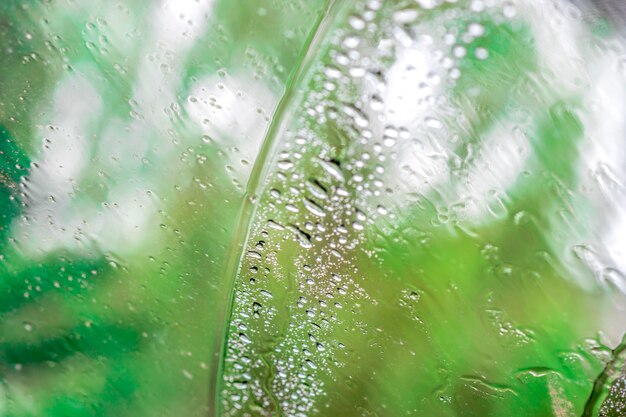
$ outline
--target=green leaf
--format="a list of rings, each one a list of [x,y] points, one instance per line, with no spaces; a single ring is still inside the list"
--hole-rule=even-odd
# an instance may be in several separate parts
[[[329,5],[319,43],[312,43],[303,61],[307,69],[297,73],[275,115],[247,188],[249,199],[244,203],[224,280],[236,282],[222,291],[235,296],[223,319],[229,329],[222,356],[224,385],[215,384],[225,415],[353,415],[365,413],[397,415],[578,415],[603,364],[587,350],[585,339],[594,336],[604,307],[596,297],[600,289],[592,280],[586,290],[566,256],[568,240],[560,235],[573,232],[559,229],[558,216],[572,207],[580,214],[589,209],[577,193],[581,182],[579,153],[587,130],[579,115],[584,111],[581,97],[562,93],[540,82],[547,75],[535,38],[536,22],[502,20],[498,15],[464,13],[452,5],[429,11],[408,26],[393,23],[415,6],[390,3],[375,19],[376,30],[358,32],[361,3]],[[418,71],[428,58],[426,45],[442,46],[431,38],[448,28],[464,49],[458,63],[459,78],[442,88],[420,117],[416,103],[413,119],[401,121],[402,107],[393,112],[373,111],[371,101],[392,88],[394,71]],[[528,145],[528,157],[508,184],[496,169],[473,181],[497,162],[486,158],[506,139],[496,136],[514,132],[526,140],[511,152]],[[394,67],[394,59],[375,56],[385,47],[398,58],[408,48],[406,68]],[[475,40],[463,41],[467,28],[480,22],[483,31]],[[366,64],[342,59],[356,51],[369,57]],[[491,189],[479,189],[491,176],[495,176]],[[409,82],[397,94],[411,96]],[[432,162],[434,174],[418,172]],[[436,62],[428,77],[440,76]],[[353,76],[365,68],[364,80]]]

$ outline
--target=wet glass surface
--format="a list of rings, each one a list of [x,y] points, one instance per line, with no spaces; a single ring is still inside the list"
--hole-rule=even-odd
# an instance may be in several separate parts
[[[626,295],[626,49],[623,6],[618,1],[520,0],[294,0],[28,1],[2,1],[0,8],[0,416],[520,416],[621,416],[625,413],[624,346]]]

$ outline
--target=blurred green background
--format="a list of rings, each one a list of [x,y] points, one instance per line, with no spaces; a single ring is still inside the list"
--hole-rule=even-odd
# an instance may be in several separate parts
[[[549,416],[620,415],[621,336],[625,329],[621,215],[623,211],[625,75],[622,35],[590,3],[577,8],[565,1],[530,2],[403,0],[384,1],[260,0],[170,1],[4,0],[0,10],[0,416],[202,416],[206,415],[371,416]]]

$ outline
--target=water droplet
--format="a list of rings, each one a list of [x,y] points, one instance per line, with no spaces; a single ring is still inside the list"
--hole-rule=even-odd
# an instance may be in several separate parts
[[[436,119],[431,117],[427,117],[425,120],[425,123],[427,127],[435,129],[441,129],[443,126],[442,122]]]
[[[606,267],[602,272],[601,276],[604,281],[608,286],[612,287],[625,294],[626,294],[626,277],[620,270],[610,267]]]
[[[314,197],[325,200],[328,199],[328,195],[327,191],[320,183],[315,180],[311,180],[307,181],[306,186],[308,190]]]
[[[260,259],[262,258],[261,254],[256,251],[248,251],[247,253],[248,257],[255,259]]]
[[[474,37],[478,37],[482,36],[485,32],[485,31],[484,27],[480,24],[476,23],[471,23],[468,27],[468,33]]]
[[[291,225],[287,228],[292,232],[293,232],[296,237],[297,240],[303,248],[310,248],[314,245],[312,245],[311,235],[305,232],[296,226],[292,225]]]
[[[503,8],[503,15],[507,18],[511,18],[515,17],[516,13],[516,9],[514,5],[515,4],[508,2],[510,3],[506,3]]]
[[[345,182],[345,178],[338,163],[333,161],[318,160],[323,169],[329,174],[336,179],[341,182]]]
[[[270,299],[273,298],[273,294],[270,292],[266,290],[262,290],[261,289],[260,294]]]
[[[288,170],[294,167],[294,163],[290,160],[279,160],[277,164],[278,168],[284,171],[287,170]]]
[[[476,58],[480,60],[483,60],[488,58],[489,54],[487,50],[485,48],[479,47],[480,48],[476,48],[475,53]]]
[[[348,22],[353,29],[356,30],[361,30],[365,28],[365,24],[364,20],[360,17],[355,15],[353,15],[349,17]]]
[[[311,200],[307,199],[302,200],[306,209],[313,214],[319,217],[323,217],[327,215],[323,208]]]
[[[280,231],[280,230],[284,230],[284,226],[283,226],[275,221],[270,219],[270,220],[267,221],[267,224],[268,228],[269,228]]]

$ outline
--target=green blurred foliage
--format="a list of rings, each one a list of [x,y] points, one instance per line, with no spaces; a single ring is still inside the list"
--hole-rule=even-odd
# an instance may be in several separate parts
[[[395,223],[371,223],[360,248],[348,252],[354,264],[335,262],[369,298],[350,300],[328,320],[342,324],[290,332],[300,316],[291,309],[303,280],[301,250],[291,228],[264,244],[278,267],[251,278],[245,258],[237,277],[223,276],[229,252],[241,250],[245,242],[231,242],[245,196],[245,180],[235,172],[253,165],[233,143],[240,139],[225,133],[201,144],[204,134],[184,108],[197,80],[216,75],[226,80],[243,73],[264,84],[275,97],[296,97],[287,103],[298,108],[277,113],[293,130],[305,126],[317,134],[321,143],[308,142],[298,167],[324,191],[337,189],[337,180],[319,168],[318,153],[341,168],[358,152],[358,128],[337,119],[315,124],[299,112],[322,97],[330,110],[336,110],[359,89],[352,85],[323,97],[320,78],[296,78],[307,64],[318,70],[327,62],[331,41],[313,43],[316,25],[328,6],[326,1],[231,0],[216,2],[211,14],[189,24],[204,27],[183,57],[161,40],[150,38],[157,2],[54,1],[0,2],[0,341],[1,415],[9,417],[60,416],[200,416],[216,412],[209,405],[222,377],[216,367],[224,360],[227,383],[237,371],[219,342],[229,306],[231,278],[240,292],[247,292],[256,278],[274,296],[262,304],[235,304],[233,309],[259,318],[252,327],[260,334],[252,343],[262,363],[257,375],[272,405],[250,404],[250,414],[280,415],[286,401],[272,392],[274,381],[280,379],[273,364],[294,354],[279,348],[311,342],[315,331],[346,348],[333,357],[322,356],[328,368],[310,370],[311,390],[317,381],[326,397],[310,411],[310,415],[565,416],[581,414],[608,349],[593,343],[607,295],[598,289],[584,291],[563,261],[562,249],[551,238],[553,214],[567,207],[585,213],[586,205],[568,192],[578,186],[579,145],[585,134],[577,98],[564,97],[532,78],[542,73],[530,27],[482,19],[486,34],[470,46],[459,67],[463,75],[449,94],[467,119],[456,153],[463,161],[460,174],[475,163],[470,149],[522,107],[532,122],[523,127],[533,146],[526,171],[507,192],[507,211],[501,218],[471,227],[449,212],[443,216],[437,196],[417,195]],[[42,152],[42,132],[53,117],[54,97],[60,79],[79,73],[91,80],[104,104],[86,138],[97,143],[115,123],[126,123],[127,140],[132,140],[134,119],[156,144],[173,143],[174,158],[143,164],[137,173],[99,173],[104,164],[95,151],[87,157],[91,168],[76,189],[77,198],[98,198],[137,175],[156,179],[152,198],[158,210],[158,225],[138,247],[120,256],[95,244],[37,254],[28,253],[11,231],[29,213],[29,176]],[[168,124],[157,125],[158,116],[140,114],[132,96],[142,81],[142,60],[147,56],[168,76],[158,60],[164,56],[180,66],[172,102],[163,109]],[[258,210],[288,225],[293,215],[269,203],[271,184],[291,185],[271,171]],[[331,19],[329,33],[345,24],[351,1]],[[388,10],[414,7],[414,1],[385,3]],[[322,266],[336,261],[313,245]],[[489,50],[489,60],[475,59],[477,47]],[[132,29],[118,32],[116,21],[103,18],[110,15]],[[463,19],[448,19],[462,31],[468,27]],[[346,219],[327,221],[329,230],[341,226]],[[436,19],[439,12],[424,12],[421,19]],[[349,196],[357,200],[359,189],[348,187]],[[259,109],[270,116],[274,108]]]

